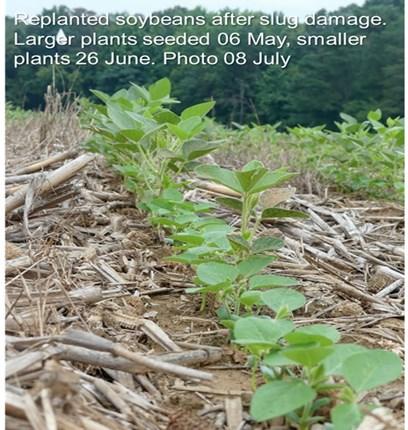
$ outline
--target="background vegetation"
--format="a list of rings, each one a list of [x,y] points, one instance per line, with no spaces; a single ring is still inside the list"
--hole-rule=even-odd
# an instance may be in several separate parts
[[[275,67],[235,66],[164,66],[160,64],[153,66],[106,66],[89,67],[65,66],[55,67],[55,83],[59,91],[72,91],[82,96],[90,96],[90,89],[97,88],[110,94],[127,85],[129,81],[147,84],[167,75],[174,84],[176,97],[183,101],[179,109],[210,98],[218,100],[213,114],[217,120],[226,123],[234,122],[272,124],[278,121],[284,126],[306,125],[311,126],[325,124],[332,129],[341,112],[346,112],[361,121],[365,120],[368,112],[380,108],[384,118],[403,115],[403,45],[404,17],[402,0],[369,0],[362,6],[351,5],[334,12],[338,14],[381,15],[388,25],[367,31],[368,41],[364,47],[290,47],[294,59],[286,71]],[[7,100],[15,106],[31,109],[41,107],[46,87],[52,80],[52,66],[22,66],[16,70],[13,66],[13,55],[19,53],[20,48],[14,46],[13,33],[56,34],[57,28],[49,27],[43,30],[34,27],[20,26],[15,27],[11,17],[6,17],[6,65]],[[94,29],[100,34],[137,34],[143,33],[155,34],[164,31],[158,27],[151,27],[144,30],[112,26]],[[175,14],[212,15],[202,8],[188,9],[177,7],[160,12],[167,15]],[[301,25],[297,30],[288,30],[283,27],[257,29],[276,34],[290,31],[294,35],[305,32]],[[77,14],[84,10],[71,10],[63,5],[42,13]],[[197,30],[175,27],[165,29],[170,34],[176,34],[181,31],[216,31],[211,26]],[[141,47],[123,47],[114,49],[120,53],[140,53]],[[91,31],[90,27],[84,28],[65,28],[67,34],[77,34]],[[50,54],[52,50],[33,46],[29,51],[34,54]],[[153,47],[148,49],[153,58],[160,58],[162,47]],[[310,28],[310,32],[335,33],[342,29],[316,29]],[[197,47],[187,47],[179,49],[184,53],[196,53]],[[222,51],[226,48],[212,46],[207,52]],[[63,47],[67,54],[77,47]],[[99,47],[100,53],[111,48]],[[271,53],[275,50],[271,47],[264,50]],[[234,26],[225,31],[237,31]],[[240,50],[253,48],[235,47]],[[253,26],[249,31],[258,31]],[[249,30],[242,29],[242,34]]]
[[[332,187],[336,190],[351,193],[361,197],[376,198],[403,202],[404,194],[404,121],[398,118],[384,118],[380,110],[369,112],[366,119],[360,122],[355,118],[343,113],[340,114],[341,119],[335,123],[337,129],[331,130],[323,126],[309,127],[288,127],[284,132],[278,131],[276,125],[251,125],[237,126],[233,129],[212,122],[206,129],[211,139],[222,139],[227,143],[217,157],[220,163],[237,159],[237,153],[240,159],[250,160],[256,156],[271,168],[286,166],[300,174],[293,184],[301,192],[316,193],[322,195],[327,187]]]

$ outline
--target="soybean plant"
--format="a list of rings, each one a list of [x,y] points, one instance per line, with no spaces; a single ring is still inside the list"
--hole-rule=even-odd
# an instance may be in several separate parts
[[[100,91],[91,92],[105,104],[90,104],[84,117],[86,127],[92,131],[93,135],[86,145],[88,150],[103,154],[111,165],[123,175],[126,187],[137,194],[140,200],[144,202],[158,196],[164,189],[178,187],[177,177],[182,172],[190,170],[196,166],[195,160],[211,152],[219,146],[219,142],[211,142],[200,139],[199,135],[205,127],[204,117],[213,108],[215,103],[211,101],[185,108],[179,116],[169,108],[179,102],[171,96],[171,82],[165,77],[146,88],[133,84],[128,90],[123,89],[110,96]]]
[[[332,325],[318,324],[295,328],[291,321],[259,317],[247,317],[238,319],[234,328],[234,342],[246,348],[254,358],[253,363],[260,366],[265,382],[255,392],[252,398],[250,411],[253,418],[259,422],[282,416],[291,424],[302,430],[308,430],[315,423],[331,419],[334,430],[355,430],[361,422],[365,414],[370,411],[372,405],[360,403],[359,398],[367,391],[397,379],[401,373],[401,362],[398,356],[392,352],[375,349],[370,350],[356,344],[337,343],[340,339],[340,334]],[[330,412],[330,418],[324,415],[328,408]]]
[[[269,254],[284,245],[282,240],[272,236],[257,238],[256,233],[257,228],[262,220],[273,218],[292,217],[305,217],[304,213],[278,208],[266,208],[260,209],[260,201],[261,193],[284,182],[291,178],[293,174],[281,169],[274,171],[269,171],[258,161],[249,162],[241,171],[233,171],[214,165],[203,165],[196,168],[196,172],[199,176],[213,181],[226,187],[236,193],[236,197],[225,197],[217,199],[218,203],[222,204],[240,213],[241,228],[238,232],[225,226],[218,228],[217,242],[212,242],[218,247],[218,251],[206,256],[206,261],[199,263],[200,259],[192,259],[189,263],[196,264],[197,276],[195,280],[197,287],[188,291],[202,293],[204,298],[207,293],[216,294],[222,305],[220,315],[226,325],[231,325],[228,320],[233,319],[231,314],[239,315],[242,307],[250,313],[253,306],[264,306],[263,295],[257,290],[293,286],[297,284],[295,279],[274,275],[265,275],[259,274],[277,257]],[[286,297],[300,294],[285,288],[281,288],[269,293],[278,297]],[[196,230],[194,234],[201,237],[201,246],[207,238]],[[278,312],[283,313],[289,312],[285,307],[281,307]],[[251,219],[255,220],[251,226]],[[193,239],[190,232],[189,239]]]

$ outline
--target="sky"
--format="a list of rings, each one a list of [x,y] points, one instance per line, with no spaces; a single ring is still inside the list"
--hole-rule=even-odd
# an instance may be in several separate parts
[[[37,14],[41,12],[43,8],[49,8],[55,5],[65,5],[71,8],[80,7],[100,13],[126,12],[147,14],[177,5],[187,7],[204,6],[209,10],[215,11],[226,7],[233,8],[257,10],[268,13],[276,11],[281,11],[290,16],[304,16],[316,12],[320,9],[334,10],[341,6],[345,6],[351,3],[363,4],[365,0],[311,0],[307,1],[301,0],[196,0],[116,0],[112,2],[111,0],[59,0],[6,0],[6,14],[11,16],[17,13]]]

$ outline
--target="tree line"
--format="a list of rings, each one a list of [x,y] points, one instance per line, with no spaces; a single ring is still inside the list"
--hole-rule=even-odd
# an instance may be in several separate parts
[[[127,86],[132,82],[145,85],[167,76],[173,82],[174,96],[183,101],[180,108],[211,98],[217,102],[214,114],[217,120],[226,123],[275,123],[279,121],[285,126],[300,124],[310,126],[321,124],[333,125],[341,111],[364,120],[368,111],[380,108],[386,116],[403,116],[404,102],[404,0],[367,0],[363,6],[349,5],[332,13],[338,15],[381,16],[387,25],[363,30],[367,38],[363,46],[292,46],[281,50],[283,54],[292,54],[293,60],[285,70],[276,66],[228,65],[222,64],[193,66],[187,65],[161,64],[163,47],[150,46],[148,52],[156,64],[148,66],[139,65],[53,66],[24,65],[16,69],[13,63],[14,55],[27,51],[31,54],[49,54],[54,51],[41,46],[14,46],[14,32],[23,40],[26,35],[55,35],[60,27],[51,25],[44,28],[14,24],[14,18],[6,16],[6,98],[13,105],[30,109],[42,108],[46,86],[53,82],[59,91],[69,91],[84,97],[91,97],[90,88],[110,93]],[[70,35],[91,34],[94,30],[98,35],[115,36],[124,33],[141,38],[145,35],[178,35],[183,32],[201,35],[207,32],[216,34],[221,30],[210,25],[196,27],[160,26],[147,26],[142,29],[133,26],[113,25],[90,27],[66,26],[63,31]],[[280,37],[287,33],[292,40],[299,35],[317,34],[328,35],[344,31],[351,35],[363,33],[357,28],[306,27],[301,23],[297,28],[248,26],[238,28],[243,41],[249,32],[262,32]],[[157,15],[205,16],[208,24],[213,14],[200,7],[190,9],[176,7],[162,11]],[[254,48],[242,43],[237,46],[218,46],[214,44],[205,48],[206,53],[221,56],[227,51],[243,51],[250,55]],[[90,11],[60,6],[44,10],[41,15],[77,15],[83,13],[94,14]],[[118,54],[136,54],[147,49],[140,46],[124,46],[114,48]],[[184,54],[199,54],[203,48],[199,46],[183,46],[176,49]],[[59,52],[69,54],[77,51],[78,47],[74,45],[55,48]],[[107,46],[85,48],[106,55],[112,49]],[[231,25],[223,27],[222,32],[235,33],[238,27]],[[264,54],[277,52],[275,47],[262,47]],[[244,12],[256,16],[265,15],[260,12]],[[315,13],[330,15],[325,9]]]

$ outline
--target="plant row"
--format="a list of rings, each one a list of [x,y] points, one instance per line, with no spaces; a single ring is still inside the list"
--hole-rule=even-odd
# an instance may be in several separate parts
[[[294,311],[303,307],[306,301],[304,295],[296,289],[298,282],[293,278],[265,273],[265,269],[278,257],[274,254],[284,243],[279,237],[257,235],[259,225],[275,218],[306,217],[302,212],[267,206],[264,193],[292,178],[293,174],[281,169],[270,171],[259,161],[251,161],[240,170],[230,170],[217,165],[201,164],[199,160],[219,147],[221,142],[204,140],[205,117],[215,104],[210,102],[192,106],[177,114],[169,107],[178,102],[170,96],[171,86],[167,79],[163,79],[146,88],[134,84],[110,96],[98,91],[93,92],[104,103],[90,106],[85,117],[87,127],[94,132],[86,148],[104,155],[110,164],[123,176],[126,187],[137,195],[139,207],[146,212],[151,223],[165,233],[175,252],[166,260],[189,265],[194,271],[194,288],[187,289],[189,293],[201,295],[203,309],[209,296],[216,300],[219,322],[230,330],[232,342],[248,352],[254,392],[250,408],[252,418],[259,422],[283,416],[287,423],[301,430],[309,429],[314,423],[332,421],[327,426],[336,430],[353,430],[374,406],[360,401],[367,391],[398,378],[401,372],[401,362],[396,354],[383,350],[371,349],[355,344],[340,343],[340,334],[332,325],[316,324],[304,326],[295,325],[292,318]],[[197,177],[218,184],[228,191],[228,196],[216,198],[215,202],[195,202],[184,199],[185,191],[194,188],[193,180]],[[218,206],[228,207],[235,215],[233,226],[219,215]]]
[[[403,202],[404,194],[404,121],[400,118],[392,118],[382,119],[382,113],[379,109],[368,113],[366,120],[361,122],[349,115],[342,113],[340,122],[335,123],[337,130],[328,130],[325,126],[307,127],[300,126],[288,128],[283,132],[278,131],[280,124],[243,126],[236,124],[236,129],[229,129],[215,123],[208,127],[209,134],[227,139],[230,143],[229,148],[231,152],[241,150],[251,154],[261,151],[267,154],[270,160],[285,159],[298,170],[310,172],[326,184],[333,185],[341,191],[357,193],[362,196]]]

